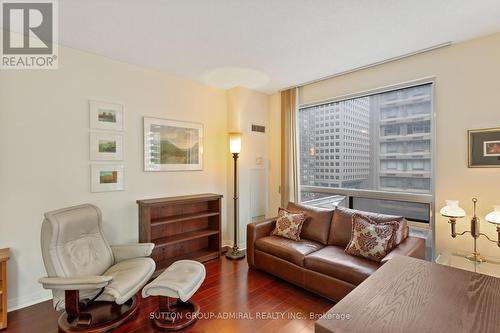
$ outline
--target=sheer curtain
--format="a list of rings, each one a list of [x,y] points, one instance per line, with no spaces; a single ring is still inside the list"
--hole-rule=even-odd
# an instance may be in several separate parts
[[[281,92],[281,158],[282,162],[281,179],[281,203],[285,208],[289,201],[295,202],[299,201],[298,195],[297,162],[297,134],[296,125],[297,107],[297,88],[292,88]]]

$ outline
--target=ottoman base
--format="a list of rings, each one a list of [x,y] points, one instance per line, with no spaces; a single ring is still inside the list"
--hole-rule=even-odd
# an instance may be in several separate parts
[[[182,329],[194,323],[198,318],[200,310],[200,306],[196,303],[189,300],[199,288],[205,279],[206,273],[205,267],[200,262],[189,260],[180,260],[175,262],[171,265],[153,281],[144,287],[142,291],[143,297],[155,296],[159,296],[159,310],[154,313],[154,324],[158,329],[173,331]]]
[[[169,297],[159,296],[159,311],[155,315],[154,323],[157,328],[168,331],[174,331],[182,329],[194,323],[198,319],[198,315],[200,311],[200,307],[198,303],[191,301],[183,302],[177,298],[172,302]]]

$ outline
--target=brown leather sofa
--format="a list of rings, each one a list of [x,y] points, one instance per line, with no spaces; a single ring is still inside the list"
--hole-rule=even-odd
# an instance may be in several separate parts
[[[424,239],[408,236],[408,227],[405,220],[401,235],[397,237],[400,242],[380,263],[366,259],[349,255],[343,251],[351,239],[352,215],[358,211],[340,207],[334,210],[316,208],[289,203],[287,209],[294,211],[305,211],[307,218],[303,225],[300,241],[295,241],[280,237],[270,235],[275,226],[276,218],[255,222],[247,225],[247,260],[250,268],[262,270],[279,277],[289,282],[337,302],[345,296],[386,262],[396,255],[404,255],[424,259],[425,247]],[[392,216],[363,212],[361,213],[378,222],[392,221],[404,218]]]

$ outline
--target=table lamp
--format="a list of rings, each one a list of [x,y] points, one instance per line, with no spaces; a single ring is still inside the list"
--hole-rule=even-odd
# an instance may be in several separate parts
[[[497,240],[497,244],[500,248],[500,205],[495,205],[494,207],[494,211],[489,213],[485,216],[485,218],[488,222],[496,225],[496,229],[498,237]]]
[[[456,219],[465,217],[465,211],[459,205],[459,201],[455,200],[446,200],[446,206],[440,210],[440,215],[450,218],[448,222],[451,226],[451,234],[452,238],[469,233],[473,238],[473,252],[465,257],[468,259],[475,262],[485,262],[486,260],[477,250],[477,240],[480,236],[484,236],[488,240],[495,243],[500,247],[500,206],[495,206],[495,210],[486,215],[486,220],[491,223],[496,225],[497,237],[497,241],[493,241],[486,235],[480,232],[480,220],[477,216],[476,211],[476,206],[478,201],[477,197],[472,199],[473,205],[473,216],[470,222],[470,230],[464,231],[460,233],[456,233]]]

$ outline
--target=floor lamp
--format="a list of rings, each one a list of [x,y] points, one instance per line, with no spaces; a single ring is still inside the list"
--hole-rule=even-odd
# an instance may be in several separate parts
[[[234,162],[234,193],[233,197],[234,205],[234,244],[232,248],[226,252],[226,257],[229,259],[241,259],[245,257],[245,251],[239,249],[237,244],[238,244],[237,232],[238,228],[238,182],[237,161],[239,154],[241,150],[241,133],[237,132],[229,132],[230,144],[230,152],[232,153]]]

